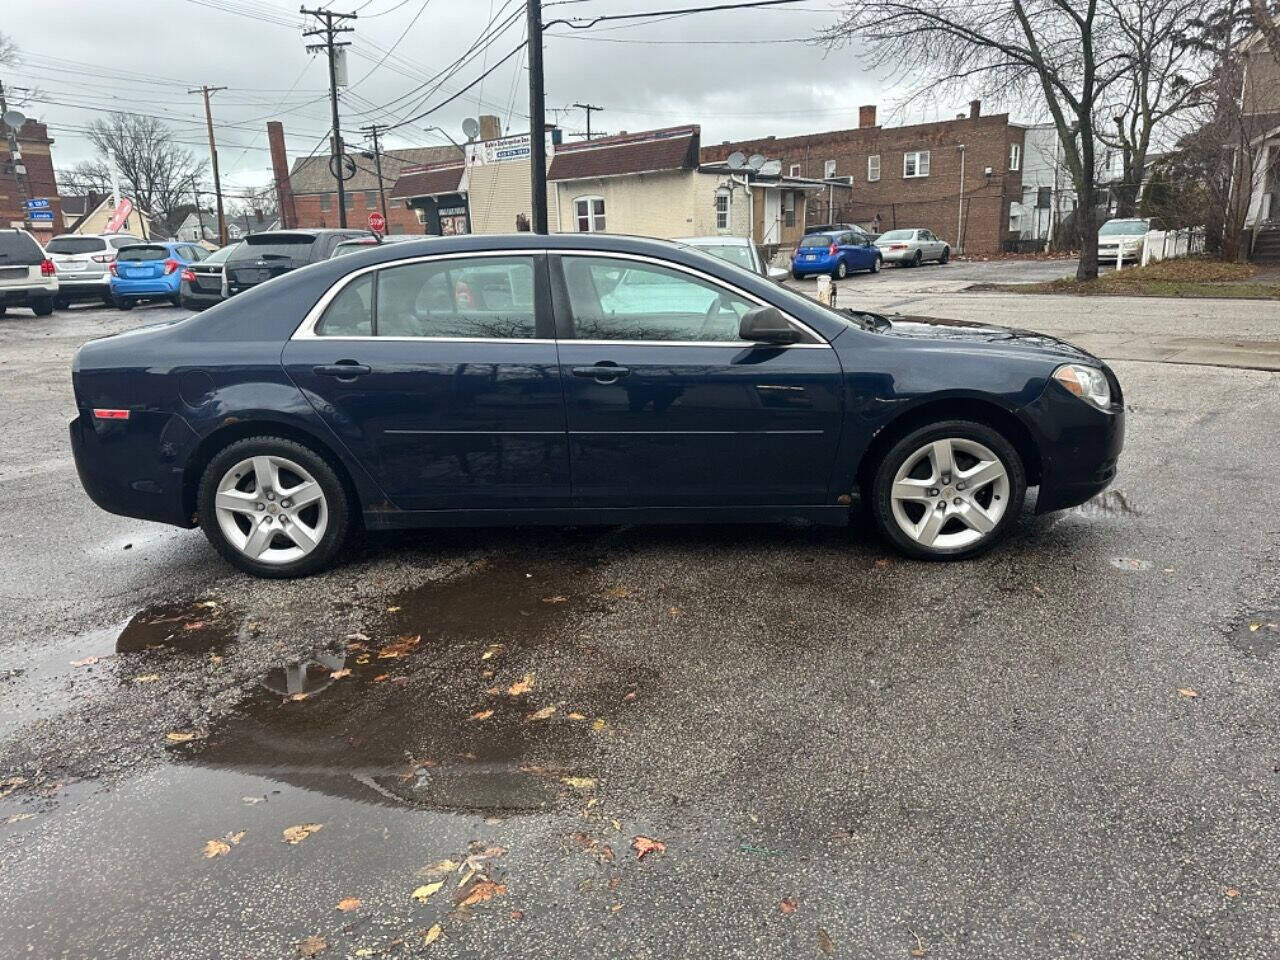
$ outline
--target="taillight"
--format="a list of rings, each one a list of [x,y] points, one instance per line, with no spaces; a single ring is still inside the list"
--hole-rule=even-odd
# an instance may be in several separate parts
[[[98,255],[93,255],[91,258],[92,261],[98,263],[110,263],[114,261],[114,254],[100,254]]]
[[[55,275],[56,269],[54,263],[48,259],[44,259],[41,263],[41,272],[42,276],[47,277]]]
[[[187,268],[182,271],[180,279],[183,281],[190,283],[195,283],[196,279],[194,273],[190,268]]]
[[[828,253],[830,256],[834,256],[838,254],[839,250],[838,245],[833,242],[828,249]]]
[[[110,262],[110,273],[114,276],[118,276],[117,269],[117,264],[114,260]]]
[[[173,259],[168,259],[164,261],[164,275],[170,275],[179,269],[181,265],[179,262]]]
[[[896,250],[903,250],[907,249],[907,244],[893,244],[889,249]]]
[[[103,420],[128,420],[131,412],[127,409],[113,409],[95,408],[92,413],[96,419]]]

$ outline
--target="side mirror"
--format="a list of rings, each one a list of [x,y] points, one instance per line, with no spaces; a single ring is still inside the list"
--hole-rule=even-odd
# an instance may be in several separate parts
[[[743,316],[740,322],[739,335],[740,339],[760,344],[781,345],[793,344],[800,340],[800,333],[787,322],[780,311],[776,307],[764,306],[748,310]]]

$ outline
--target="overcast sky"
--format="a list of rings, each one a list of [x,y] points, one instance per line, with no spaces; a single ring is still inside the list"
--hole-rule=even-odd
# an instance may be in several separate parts
[[[55,163],[62,168],[93,155],[82,129],[100,112],[121,109],[160,116],[199,157],[207,156],[201,99],[185,92],[200,83],[228,87],[213,98],[224,184],[229,193],[268,182],[265,120],[274,117],[284,122],[291,159],[321,147],[329,127],[326,59],[306,53],[298,7],[283,0],[166,0],[161,4],[125,4],[112,0],[44,0],[40,4],[9,2],[0,28],[19,46],[21,62],[0,71],[7,88],[39,90],[23,111],[48,123],[55,140]],[[836,20],[836,0],[808,0],[794,5],[601,25],[587,31],[551,27],[544,48],[548,109],[586,101],[606,108],[593,116],[593,129],[612,133],[698,122],[705,143],[758,136],[794,134],[856,126],[858,104],[878,103],[882,123],[944,118],[964,109],[962,104],[935,102],[892,114],[897,92],[865,67],[852,47],[828,51],[807,41]],[[342,125],[349,142],[368,122],[397,123],[442,102],[512,51],[524,37],[523,2],[516,0],[349,0],[332,5],[338,11],[358,10],[349,63],[351,85],[342,97]],[[521,52],[452,103],[388,136],[388,147],[446,142],[423,127],[436,123],[460,141],[465,117],[497,113],[510,133],[527,131],[527,73]],[[546,0],[543,20],[706,5],[688,0],[573,0],[555,5]],[[484,53],[460,66],[442,86],[426,82],[463,55],[495,16],[499,23],[510,15],[513,22]],[[570,133],[586,129],[582,110],[548,111]]]

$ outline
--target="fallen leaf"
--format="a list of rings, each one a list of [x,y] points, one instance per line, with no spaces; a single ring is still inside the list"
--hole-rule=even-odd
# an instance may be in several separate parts
[[[616,586],[607,591],[608,595],[615,598],[622,599],[631,596],[631,591],[628,587],[622,586]]]
[[[637,692],[633,690],[628,692],[623,698],[625,702],[634,702],[637,698]]]
[[[211,859],[229,853],[231,848],[229,844],[221,840],[208,840],[203,849],[203,854],[206,859]]]
[[[463,907],[470,907],[477,903],[489,900],[496,896],[504,895],[507,891],[507,886],[487,879],[477,881],[468,889],[463,897],[457,901],[457,905]]]
[[[436,922],[423,936],[423,945],[428,946],[435,942],[442,934],[442,925]]]
[[[335,680],[344,678],[351,675],[352,672],[350,668],[341,668],[330,673],[330,677]]]
[[[186,731],[173,731],[166,733],[166,738],[169,742],[180,743],[194,740],[197,736],[196,732]]]
[[[835,946],[828,932],[823,928],[819,927],[817,930],[817,944],[822,953],[826,955],[830,955],[834,952]]]
[[[523,919],[524,915],[523,911],[519,910],[512,910],[510,914],[511,920],[518,921]]]
[[[69,662],[72,667],[80,667],[93,665],[99,662],[100,658],[96,656],[89,656],[79,660]]]
[[[193,631],[202,629],[207,625],[207,621],[200,620],[202,621],[194,621],[183,625],[183,629],[187,631]]]
[[[637,860],[641,860],[651,852],[664,853],[668,847],[664,842],[651,838],[643,836],[634,837],[631,845],[633,850],[637,852]]]
[[[371,661],[371,657],[367,654],[363,654],[356,658],[356,663],[359,665],[366,665]]]
[[[292,845],[296,845],[300,843],[312,834],[322,829],[322,824],[316,823],[310,823],[288,827],[283,832],[283,840]]]
[[[585,715],[579,712],[574,711],[567,714],[567,717],[571,720],[578,721],[582,721],[586,719]]]
[[[911,957],[916,958],[923,958],[928,956],[927,951],[922,948],[919,947],[911,949],[910,953]]]
[[[592,724],[592,730],[595,732],[601,732],[606,729],[607,725],[606,721],[602,718],[597,718]]]
[[[394,642],[381,648],[378,653],[378,659],[402,658],[408,655],[421,643],[421,635],[410,636],[406,635],[397,638]]]
[[[401,607],[399,606],[391,606],[387,608],[387,612],[394,613],[400,611]]]
[[[264,801],[264,797],[254,797],[244,796],[241,801],[248,805],[255,805]]]
[[[683,613],[682,608],[675,606],[669,608],[669,615],[673,620],[679,618]]]
[[[577,790],[592,790],[596,785],[596,781],[594,778],[582,777],[563,777],[560,781]]]
[[[305,958],[314,957],[327,950],[328,944],[324,939],[316,935],[311,935],[304,940],[297,943],[296,946],[298,956]]]
[[[446,875],[453,872],[458,869],[460,865],[457,861],[450,859],[444,859],[428,867],[422,869],[417,873],[421,876],[435,876]]]
[[[148,674],[134,677],[132,682],[137,683],[150,683],[159,681],[162,678],[157,674]]]
[[[482,721],[491,718],[495,712],[492,708],[475,712],[468,718],[473,721]]]
[[[27,783],[26,778],[20,777],[13,777],[0,782],[0,799],[7,797],[18,787]]]
[[[297,702],[303,701],[309,698],[309,694],[305,692],[299,692],[293,694],[288,697],[288,701]]]
[[[385,673],[376,676],[373,678],[373,682],[382,682],[387,681],[390,677],[390,673]]]
[[[604,844],[599,847],[599,854],[601,862],[613,862],[615,858],[613,850],[611,846],[607,844]]]
[[[13,814],[5,818],[0,824],[7,825],[23,821],[34,818],[36,815],[29,812],[22,812]]]
[[[218,607],[218,603],[211,600],[200,602],[197,606],[208,609],[213,609]]]
[[[419,886],[411,893],[411,898],[419,902],[425,902],[436,893],[444,886],[444,881],[440,880],[432,883]]]
[[[615,913],[619,912],[622,908],[622,903],[615,903],[610,908],[610,912]]]
[[[1186,698],[1197,698],[1199,695],[1197,691],[1192,688],[1179,688],[1177,693]]]
[[[611,825],[616,832],[621,832],[621,824],[620,820],[616,819],[611,819]]]
[[[554,596],[543,598],[543,602],[549,604],[559,604],[568,602],[568,597],[561,595]]]
[[[797,902],[792,898],[785,898],[780,901],[780,909],[785,914],[793,914],[797,908]]]
[[[374,956],[377,952],[374,948],[366,947],[361,947],[355,951],[354,956],[359,957],[367,957]]]
[[[336,904],[336,909],[342,912],[349,912],[357,910],[362,906],[362,899],[353,897],[345,897]]]
[[[1240,891],[1234,888],[1230,888],[1226,890],[1225,894],[1228,898],[1232,899],[1236,898],[1240,896]]]
[[[533,689],[535,682],[535,678],[534,674],[530,673],[524,676],[521,680],[510,685],[507,690],[508,695],[513,696],[520,696],[528,693]]]
[[[556,707],[553,705],[543,708],[528,716],[528,721],[533,721],[544,720],[549,718],[556,713]]]
[[[359,643],[367,643],[370,639],[370,637],[362,632],[357,631],[347,635],[345,639],[349,641],[353,641]]]
[[[228,835],[225,839],[233,845],[238,845],[242,840],[246,834],[246,831],[241,831]]]
[[[621,877],[615,876],[610,879],[608,886],[610,891],[615,891],[619,888],[621,881]]]
[[[486,648],[481,657],[482,661],[488,660],[504,651],[504,644],[491,644]]]

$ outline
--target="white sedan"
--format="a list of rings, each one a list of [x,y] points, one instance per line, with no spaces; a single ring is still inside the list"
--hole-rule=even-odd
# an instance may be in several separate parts
[[[901,266],[918,266],[926,260],[946,264],[949,260],[951,252],[950,245],[926,229],[895,229],[880,235],[875,241],[875,246],[880,250],[885,263],[895,263]]]

